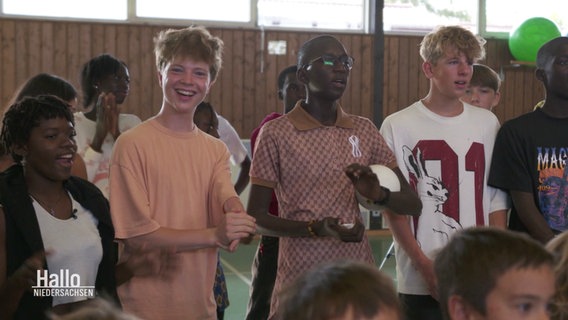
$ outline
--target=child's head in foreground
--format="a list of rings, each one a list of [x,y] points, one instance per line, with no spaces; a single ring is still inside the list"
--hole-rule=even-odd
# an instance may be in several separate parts
[[[482,38],[473,34],[471,31],[460,26],[441,26],[431,32],[424,37],[420,45],[420,55],[425,62],[429,62],[435,65],[444,55],[458,53],[462,53],[470,60],[474,63],[484,58],[485,54],[484,45],[486,41]]]
[[[377,267],[357,262],[346,261],[325,264],[308,271],[281,292],[281,301],[277,315],[279,320],[336,320],[349,319],[372,320],[400,320],[400,315],[398,298],[391,279],[379,271]]]
[[[221,68],[222,63],[223,43],[221,39],[210,34],[208,30],[201,26],[190,26],[182,29],[170,29],[162,31],[154,38],[156,62],[158,72],[163,71],[167,64],[172,62],[176,57],[189,58],[196,61],[206,62],[209,66],[210,80],[214,82]]]
[[[556,291],[552,310],[551,314],[553,319],[557,320],[564,319],[568,319],[568,232],[565,231],[551,240],[545,247],[555,256],[555,261]]]
[[[449,242],[438,254],[434,263],[435,273],[438,281],[439,299],[445,319],[490,319],[494,320],[527,319],[548,319],[550,306],[554,292],[553,257],[540,243],[524,234],[488,227],[474,227],[457,232]]]
[[[475,106],[483,108],[491,111],[494,107],[498,105],[500,98],[500,91],[501,80],[497,72],[485,65],[479,64],[475,64],[473,67],[473,74],[465,94],[461,99],[465,102]]]

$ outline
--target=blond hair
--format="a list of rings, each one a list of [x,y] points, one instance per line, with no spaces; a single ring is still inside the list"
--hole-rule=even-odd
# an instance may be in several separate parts
[[[556,281],[555,295],[553,299],[553,307],[551,311],[551,319],[568,319],[568,232],[564,232],[551,240],[546,246],[547,249],[555,255],[555,264],[554,269]]]
[[[484,58],[485,54],[484,46],[486,42],[482,37],[474,35],[471,31],[460,26],[441,26],[431,32],[424,37],[420,45],[420,54],[423,60],[435,64],[442,57],[447,49],[453,49],[466,55],[466,57],[474,62],[476,62]]]
[[[176,56],[189,57],[196,60],[206,62],[210,67],[211,82],[215,80],[221,68],[222,64],[223,42],[221,39],[210,34],[206,28],[201,26],[190,26],[182,29],[169,29],[161,31],[154,39],[154,51],[156,58],[156,65],[159,72],[163,71],[166,65],[173,60]]]

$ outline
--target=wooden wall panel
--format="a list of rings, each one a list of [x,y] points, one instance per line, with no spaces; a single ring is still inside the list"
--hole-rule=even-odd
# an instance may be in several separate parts
[[[131,92],[123,107],[124,112],[135,113],[143,119],[149,118],[159,110],[162,96],[158,84],[153,51],[153,37],[168,26],[129,25],[105,23],[44,21],[17,19],[0,19],[0,104],[5,107],[17,88],[28,78],[40,72],[50,72],[66,78],[80,90],[80,69],[89,58],[102,53],[110,53],[125,61],[129,67],[131,78]],[[221,114],[231,121],[243,138],[249,137],[250,133],[268,113],[282,110],[282,103],[277,97],[277,77],[279,72],[288,65],[295,64],[298,51],[303,42],[318,34],[310,32],[304,32],[209,28],[211,33],[222,38],[225,42],[224,63],[218,79],[207,98]],[[421,70],[421,59],[418,52],[421,36],[385,36],[383,100],[383,117],[404,108],[427,94],[429,85]],[[486,46],[487,56],[483,62],[501,73],[504,78],[501,102],[495,112],[502,122],[528,111],[543,97],[542,85],[534,78],[534,68],[525,66],[519,67],[509,65],[511,59],[506,40],[489,39]],[[355,59],[355,65],[351,73],[349,86],[341,102],[346,111],[372,118],[374,113],[372,85],[375,78],[372,56],[373,48],[373,35],[349,34],[336,34]],[[283,55],[272,55],[266,50],[270,40],[283,40],[287,42],[287,52]],[[264,51],[261,41],[264,37]]]

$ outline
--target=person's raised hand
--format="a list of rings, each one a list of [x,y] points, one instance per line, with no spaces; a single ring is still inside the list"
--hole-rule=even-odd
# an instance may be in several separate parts
[[[353,163],[346,167],[344,171],[348,177],[352,182],[354,186],[356,191],[360,193],[364,197],[371,199],[381,199],[385,197],[383,193],[384,191],[380,188],[381,186],[380,182],[377,176],[371,169],[369,166],[362,165],[357,163]]]

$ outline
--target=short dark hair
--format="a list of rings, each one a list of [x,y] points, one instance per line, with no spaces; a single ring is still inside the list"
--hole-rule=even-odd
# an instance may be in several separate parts
[[[76,89],[67,81],[57,76],[46,73],[39,73],[26,81],[18,91],[11,104],[25,97],[30,96],[32,97],[42,95],[54,95],[67,102],[74,99],[78,96]]]
[[[544,68],[549,60],[554,57],[559,46],[568,44],[568,37],[561,36],[553,39],[547,42],[540,47],[537,53],[536,64],[536,68],[540,69]]]
[[[492,89],[496,92],[498,92],[500,88],[501,84],[501,79],[498,73],[489,67],[485,65],[481,64],[473,64],[473,72],[472,77],[470,81],[470,86],[476,86],[487,87]]]
[[[292,65],[287,67],[279,73],[278,80],[278,88],[279,90],[283,90],[284,85],[286,78],[288,74],[294,74],[296,73],[298,69],[297,65]]]
[[[522,233],[499,229],[492,227],[472,227],[455,233],[450,241],[437,255],[434,262],[434,268],[438,284],[438,291],[439,299],[445,319],[449,319],[448,300],[453,295],[460,296],[474,309],[482,315],[486,315],[486,298],[495,287],[499,278],[509,270],[525,268],[538,268],[542,266],[553,266],[553,256],[537,241]]]
[[[334,40],[343,45],[340,40],[335,37],[331,35],[325,35],[320,35],[306,41],[300,48],[298,52],[297,67],[300,68],[304,65],[307,64],[310,57],[311,51],[317,48],[327,41]]]
[[[50,95],[42,95],[35,97],[25,97],[19,101],[11,105],[4,115],[0,136],[0,140],[5,149],[10,151],[15,162],[21,162],[22,157],[12,152],[12,147],[16,145],[23,145],[29,140],[32,129],[40,125],[40,121],[57,118],[61,117],[74,124],[74,118],[71,110],[66,102],[57,97]]]
[[[102,54],[93,58],[84,64],[81,73],[81,86],[83,94],[83,106],[88,106],[97,100],[97,91],[94,84],[107,76],[117,74],[122,67],[129,69],[124,62],[109,54]]]
[[[203,101],[196,107],[195,112],[195,114],[200,113],[198,112],[208,111],[215,116],[216,112],[211,104],[207,102]]]
[[[280,320],[321,320],[334,318],[339,315],[343,315],[351,308],[356,319],[373,317],[383,310],[393,310],[400,315],[400,307],[392,279],[384,274],[375,266],[352,261],[337,261],[318,266],[302,275],[288,287],[284,288],[280,294],[281,299],[277,315]]]

